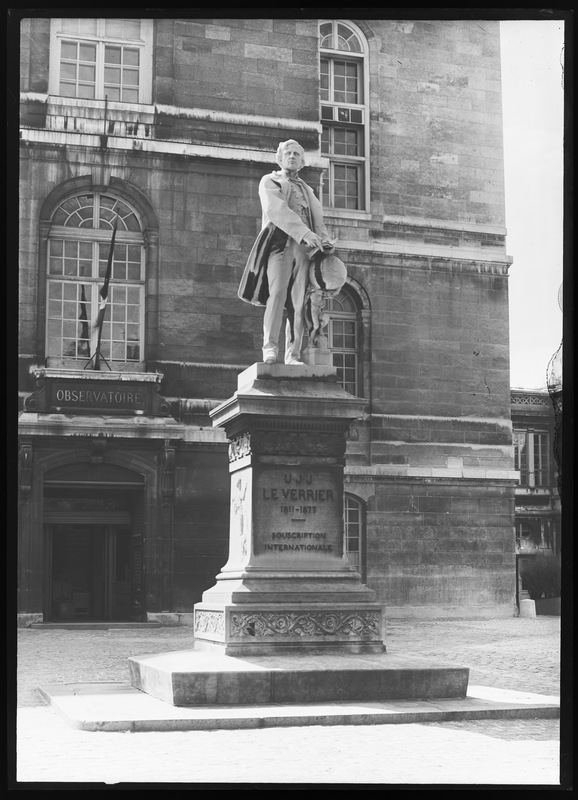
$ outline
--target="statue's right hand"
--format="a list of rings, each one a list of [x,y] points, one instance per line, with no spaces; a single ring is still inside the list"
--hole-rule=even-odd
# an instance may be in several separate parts
[[[306,245],[308,247],[317,247],[322,249],[322,240],[318,235],[311,231],[310,231],[306,234],[305,234],[302,240],[302,244]]]

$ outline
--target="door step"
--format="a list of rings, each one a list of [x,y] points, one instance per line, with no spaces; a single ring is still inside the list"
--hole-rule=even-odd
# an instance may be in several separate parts
[[[84,621],[82,622],[62,622],[40,623],[32,623],[29,627],[33,629],[49,629],[53,630],[57,629],[68,630],[96,630],[119,629],[143,629],[158,628],[162,627],[161,623],[152,621],[148,622],[106,622],[108,621],[92,622]]]

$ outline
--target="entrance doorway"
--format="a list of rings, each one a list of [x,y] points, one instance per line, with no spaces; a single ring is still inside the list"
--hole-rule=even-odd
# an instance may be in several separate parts
[[[142,619],[143,571],[142,549],[143,545],[144,510],[142,489],[135,486],[91,485],[86,483],[68,484],[45,481],[44,502],[44,551],[45,555],[43,615],[45,620],[58,621],[133,621]]]
[[[50,606],[52,621],[118,621],[130,619],[131,611],[131,534],[129,525],[107,524],[77,524],[58,523],[47,525],[51,559]]]

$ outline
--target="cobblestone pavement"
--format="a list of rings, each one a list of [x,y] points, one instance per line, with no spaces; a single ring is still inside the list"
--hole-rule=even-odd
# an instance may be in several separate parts
[[[18,783],[148,783],[223,785],[307,784],[398,785],[559,785],[559,724],[557,720],[495,720],[393,725],[318,726],[265,729],[143,733],[94,733],[73,729],[44,704],[35,687],[48,683],[118,681],[128,683],[127,657],[191,648],[192,644],[190,627],[125,630],[18,630],[17,703],[18,707],[17,776]],[[550,695],[559,693],[560,618],[553,617],[488,620],[389,620],[386,632],[387,651],[393,654],[424,657],[470,667],[470,684],[521,690]]]

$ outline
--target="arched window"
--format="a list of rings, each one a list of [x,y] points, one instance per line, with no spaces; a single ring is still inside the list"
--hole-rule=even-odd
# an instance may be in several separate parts
[[[48,239],[47,266],[46,356],[50,366],[83,366],[95,353],[98,336],[96,324],[100,298],[99,291],[104,282],[111,246],[114,221],[118,219],[106,309],[101,332],[100,353],[107,361],[116,362],[115,368],[125,365],[136,365],[144,361],[144,241],[141,223],[135,211],[123,200],[110,194],[88,192],[74,195],[61,202],[52,215]]]
[[[364,507],[363,503],[352,495],[344,493],[344,553],[349,563],[361,576],[364,582],[366,579],[365,530]]]
[[[366,167],[367,133],[366,129],[367,107],[365,80],[365,67],[366,45],[363,35],[352,24],[334,20],[320,22],[320,113],[322,125],[321,153],[330,159],[330,168],[324,177],[323,194],[324,206],[338,209],[361,210],[366,209]]]
[[[360,345],[360,330],[357,307],[350,293],[345,288],[334,298],[327,299],[324,310],[329,319],[327,330],[328,346],[332,354],[332,362],[337,371],[338,380],[346,391],[354,395],[359,395],[359,373],[360,359],[359,355]]]

